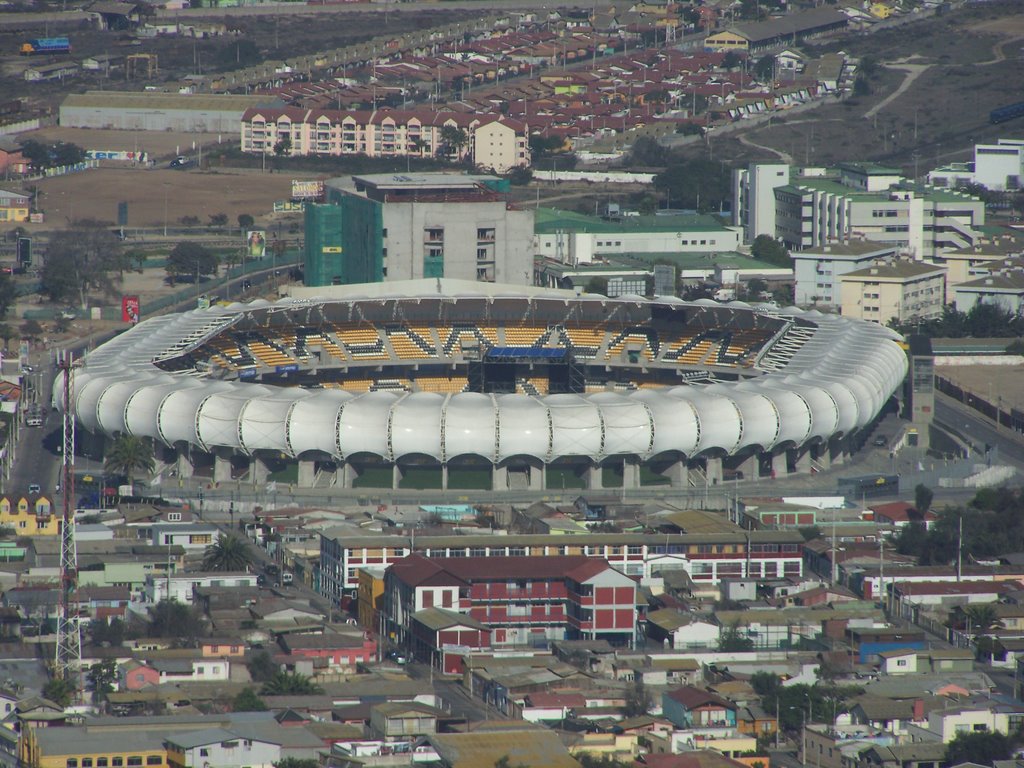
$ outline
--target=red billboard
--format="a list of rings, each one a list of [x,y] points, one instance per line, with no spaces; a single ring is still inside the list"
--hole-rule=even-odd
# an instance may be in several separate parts
[[[122,297],[122,322],[129,323],[133,325],[138,323],[140,319],[140,301],[138,296],[126,295]]]

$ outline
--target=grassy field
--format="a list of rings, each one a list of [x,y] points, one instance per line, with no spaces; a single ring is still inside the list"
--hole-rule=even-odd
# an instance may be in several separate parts
[[[854,56],[873,58],[879,65],[869,95],[827,105],[816,110],[746,131],[746,140],[789,154],[797,165],[826,165],[844,161],[863,160],[898,166],[907,174],[923,173],[940,163],[966,159],[972,143],[1023,133],[1022,121],[992,127],[987,116],[993,108],[1024,99],[1024,55],[1024,18],[1019,0],[1005,0],[964,8],[953,13],[892,30],[842,40],[819,50],[843,50]],[[712,153],[735,164],[756,160],[775,160],[779,156],[744,144],[734,137],[712,139]],[[909,76],[899,65],[908,63],[923,68],[905,92],[873,114],[869,114]],[[690,153],[708,152],[707,147],[695,147]]]

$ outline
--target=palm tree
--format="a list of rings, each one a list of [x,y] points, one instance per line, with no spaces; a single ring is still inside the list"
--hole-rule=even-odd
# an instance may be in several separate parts
[[[105,459],[104,465],[107,471],[126,475],[129,485],[133,485],[134,473],[140,470],[151,474],[154,470],[155,464],[151,446],[146,440],[132,435],[119,435],[114,441]]]
[[[323,689],[314,683],[307,677],[297,673],[277,672],[262,687],[260,693],[264,695],[310,695],[323,693]]]
[[[253,562],[248,543],[240,537],[234,534],[225,534],[221,533],[215,543],[208,546],[205,551],[203,561],[203,568],[207,571],[245,571]]]

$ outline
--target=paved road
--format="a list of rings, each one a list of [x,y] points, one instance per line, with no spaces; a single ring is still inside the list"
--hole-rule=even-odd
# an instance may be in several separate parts
[[[960,436],[966,438],[978,449],[978,453],[983,454],[985,444],[997,447],[1002,461],[1012,463],[1019,467],[1024,466],[1024,437],[1006,427],[996,427],[995,422],[987,418],[970,408],[943,394],[935,392],[935,420]]]
[[[39,403],[46,418],[43,428],[22,426],[18,441],[16,459],[9,479],[4,490],[10,490],[16,493],[26,493],[30,484],[39,484],[45,493],[50,494],[55,490],[59,477],[58,455],[53,451],[61,443],[60,420],[56,414],[50,412],[50,394],[55,372],[51,361],[45,358],[39,364],[36,371],[26,377],[30,389],[27,395],[31,402]]]

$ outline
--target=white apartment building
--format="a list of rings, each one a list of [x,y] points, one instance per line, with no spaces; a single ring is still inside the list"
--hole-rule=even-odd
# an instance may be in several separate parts
[[[774,190],[778,187],[790,184],[791,167],[786,164],[752,163],[745,169],[736,169],[733,173],[733,226],[742,227],[744,242],[750,243],[759,235],[776,236],[775,225],[776,208]]]
[[[928,319],[940,316],[944,305],[945,287],[945,268],[932,264],[908,261],[898,261],[893,263],[876,265],[848,273],[841,277],[840,304],[842,315],[886,325],[894,319],[901,323],[917,319]]]
[[[974,162],[952,164],[938,168],[930,172],[927,177],[929,183],[937,186],[954,187],[969,183],[978,184],[994,191],[1001,191],[1019,189],[1024,183],[1024,139],[999,139],[996,144],[979,144],[974,146]]]
[[[792,252],[860,238],[884,245],[897,247],[902,254],[917,259],[933,258],[947,250],[970,247],[980,236],[979,229],[985,222],[984,203],[975,197],[953,190],[914,184],[902,178],[897,170],[865,164],[844,164],[834,168],[805,168],[798,174],[790,173],[789,183],[779,184],[786,175],[777,175],[779,166],[770,164],[763,173],[757,168],[738,173],[734,190],[734,221],[746,227],[745,238],[751,240],[758,234],[770,234],[784,242]],[[774,212],[774,228],[769,227],[764,219]]]
[[[809,305],[837,306],[840,299],[841,276],[872,265],[884,260],[896,259],[897,251],[896,247],[863,240],[853,240],[846,243],[837,243],[813,247],[803,251],[793,251],[791,255],[794,266],[795,292],[795,303],[800,306]]]
[[[989,265],[993,262],[999,262],[1018,255],[1024,255],[1024,239],[1019,239],[1006,232],[995,236],[985,236],[975,242],[971,247],[944,252],[940,257],[936,257],[935,262],[946,267],[947,303],[955,302],[955,289],[959,285],[989,273]]]
[[[1001,268],[997,266],[988,274],[960,284],[955,287],[955,303],[959,311],[968,312],[979,304],[995,305],[1015,315],[1020,315],[1024,310],[1024,267]]]

